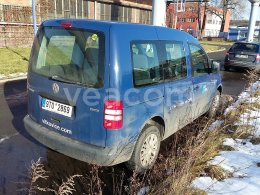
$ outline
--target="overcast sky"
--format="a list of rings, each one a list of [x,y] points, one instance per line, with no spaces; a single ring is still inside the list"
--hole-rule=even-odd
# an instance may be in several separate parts
[[[248,20],[249,20],[250,16],[251,6],[251,4],[248,0],[247,2],[247,13],[244,14],[243,19]],[[260,20],[260,6],[258,9],[258,20]]]

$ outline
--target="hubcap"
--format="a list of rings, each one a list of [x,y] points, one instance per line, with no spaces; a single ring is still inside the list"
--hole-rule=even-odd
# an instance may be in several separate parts
[[[154,134],[150,134],[145,140],[142,146],[140,153],[140,159],[142,166],[146,167],[150,165],[154,160],[158,149],[158,137]]]

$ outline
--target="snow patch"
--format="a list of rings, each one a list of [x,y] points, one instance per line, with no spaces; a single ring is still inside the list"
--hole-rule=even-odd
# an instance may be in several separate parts
[[[254,145],[247,139],[238,139],[226,138],[222,144],[226,146],[230,146],[236,150],[234,151],[224,151],[220,152],[218,156],[215,157],[211,160],[207,164],[219,166],[228,172],[232,173],[232,177],[225,179],[222,181],[218,181],[209,177],[198,177],[192,182],[192,186],[201,189],[205,191],[209,194],[232,194],[236,195],[253,194],[259,194],[260,190],[260,167],[256,165],[260,162],[260,145]],[[240,116],[240,121],[233,125],[244,125],[242,126],[249,125],[253,127],[253,131],[254,136],[260,137],[260,109],[256,109],[252,110],[248,110]],[[260,81],[253,84],[241,94],[236,102],[226,109],[225,114],[234,109],[242,102],[253,103],[260,101],[260,97],[251,97],[251,94],[257,90],[259,90],[260,85]],[[217,120],[214,124],[218,124]]]

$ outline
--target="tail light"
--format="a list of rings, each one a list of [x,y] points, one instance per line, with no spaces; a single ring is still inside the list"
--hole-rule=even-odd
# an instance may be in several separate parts
[[[63,22],[62,24],[61,22],[61,26],[65,28],[71,28],[72,27],[72,23],[67,22]]]
[[[109,129],[119,129],[122,127],[123,121],[123,105],[122,101],[114,100],[106,100],[104,104],[104,128]]]
[[[228,57],[229,56],[229,52],[226,52],[226,56]]]
[[[256,60],[259,61],[260,61],[260,54],[257,54],[256,56]]]

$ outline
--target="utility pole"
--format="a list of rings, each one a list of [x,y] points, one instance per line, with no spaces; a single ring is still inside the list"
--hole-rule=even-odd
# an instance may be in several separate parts
[[[153,25],[158,26],[166,26],[166,6],[167,0],[153,0],[152,16],[153,20]]]
[[[37,32],[37,27],[36,22],[37,24],[36,17],[36,11],[35,4],[35,0],[32,0],[32,14],[33,22],[34,36],[36,36]]]
[[[249,42],[253,41],[254,36],[255,28],[257,18],[259,3],[260,5],[260,0],[249,0],[251,3],[251,11],[249,24],[249,28],[248,32],[247,41]]]

